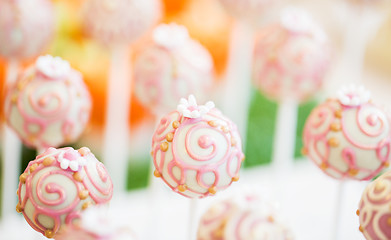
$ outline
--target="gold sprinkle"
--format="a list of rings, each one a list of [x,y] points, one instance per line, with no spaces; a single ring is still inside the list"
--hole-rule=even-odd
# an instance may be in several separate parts
[[[45,236],[48,238],[53,238],[55,234],[54,233],[52,230],[48,229],[46,230],[45,231]]]
[[[84,190],[79,193],[79,197],[81,200],[85,200],[89,195],[89,191],[88,190]]]
[[[20,204],[21,203],[17,203],[16,207],[16,211],[19,213],[20,213],[24,210],[23,209]]]
[[[89,154],[90,153],[91,153],[90,149],[86,147],[83,147],[78,150],[78,151],[81,156],[85,156]]]
[[[154,176],[158,178],[162,176],[161,175],[159,171],[155,170],[154,171]]]
[[[244,155],[241,159],[242,162],[245,161],[245,157]]]
[[[326,170],[328,168],[328,164],[324,162],[322,162],[320,166],[320,167],[322,170]]]
[[[363,233],[364,231],[363,227],[360,225],[359,227],[359,231]]]
[[[73,177],[76,181],[81,182],[83,181],[83,176],[79,173],[81,172],[75,172],[73,175]]]
[[[229,132],[229,128],[225,126],[222,126],[221,129],[224,133],[228,133]]]
[[[174,121],[172,124],[173,128],[176,129],[180,126],[180,123],[178,121]]]
[[[154,152],[152,151],[151,151],[150,154],[152,157]]]
[[[308,153],[308,152],[307,148],[303,147],[301,150],[302,155],[307,155]]]
[[[211,187],[208,189],[209,193],[214,194],[216,194],[217,191],[215,186]]]
[[[329,146],[334,147],[338,147],[339,145],[339,140],[336,138],[330,138],[328,141]]]
[[[391,218],[390,216],[387,220],[387,225],[391,227]]]
[[[22,184],[24,184],[28,176],[28,174],[26,173],[24,173],[20,175],[19,180]]]
[[[350,169],[348,172],[349,175],[352,176],[356,176],[359,172],[359,170],[357,169]]]
[[[50,166],[54,161],[55,160],[54,157],[46,157],[43,161],[43,165],[46,166]]]
[[[184,185],[179,185],[178,188],[179,191],[182,192],[186,191],[187,190],[187,186],[183,184]]]
[[[237,182],[239,180],[239,176],[236,176],[232,178],[232,181]]]
[[[342,111],[340,108],[338,111],[337,109],[334,113],[335,117],[338,118],[342,118]]]
[[[237,142],[235,138],[231,137],[231,146],[233,147],[237,145]]]
[[[35,162],[33,165],[31,165],[29,169],[30,173],[34,172],[38,166]]]
[[[361,210],[357,209],[356,214],[358,217],[360,215],[360,211]]]
[[[338,123],[332,123],[330,127],[331,131],[337,132],[341,130],[341,125]]]
[[[212,127],[216,127],[217,125],[216,121],[210,120],[209,122],[208,120],[208,124]]]
[[[270,223],[274,223],[275,220],[273,216],[269,215],[267,219]]]
[[[166,142],[162,142],[164,143],[161,143],[160,147],[161,151],[166,152],[168,150],[169,144]]]
[[[173,133],[169,132],[171,133],[169,133],[166,135],[166,139],[168,142],[172,142],[173,138]]]
[[[375,188],[376,191],[380,191],[384,189],[385,185],[384,182],[379,179],[376,183]]]
[[[82,208],[82,210],[84,210],[90,207],[92,204],[89,200],[88,202],[83,203]]]
[[[387,161],[388,162],[384,162],[383,165],[385,167],[389,167],[390,165],[391,164]]]

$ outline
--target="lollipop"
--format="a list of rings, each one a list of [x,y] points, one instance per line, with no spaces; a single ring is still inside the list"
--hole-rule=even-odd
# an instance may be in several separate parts
[[[136,40],[150,28],[157,20],[160,14],[160,3],[156,0],[145,0],[141,1],[135,0],[86,0],[83,6],[84,27],[87,33],[94,38],[107,45],[118,44],[127,44]]]
[[[389,197],[391,193],[391,171],[388,171],[367,186],[362,195],[357,214],[359,217],[360,226],[359,229],[364,235],[367,240],[380,240],[391,239],[391,227],[390,223],[391,219],[391,209],[390,211],[391,198]]]
[[[55,23],[52,3],[48,0],[20,0],[16,1],[12,0],[4,0],[0,2],[0,55],[8,59],[24,59],[33,57],[39,54],[48,44],[54,32],[54,23]]]
[[[118,215],[114,215],[112,211],[111,213],[105,206],[93,206],[82,212],[81,216],[80,221],[75,224],[71,224],[64,227],[60,234],[56,234],[56,240],[73,240],[77,239],[88,240],[132,240],[136,239],[136,238],[129,228],[121,221],[119,220]]]
[[[155,172],[155,176],[160,177],[174,191],[184,196],[191,198],[202,198],[213,194],[228,187],[234,181],[238,180],[241,163],[244,158],[241,147],[241,140],[236,128],[235,124],[221,114],[214,106],[213,102],[209,102],[205,105],[197,105],[194,96],[190,95],[188,100],[182,98],[179,104],[177,110],[170,113],[162,118],[153,136],[152,147],[152,151],[153,161],[156,168]]]
[[[35,160],[31,161],[24,172],[20,177],[19,187],[17,192],[19,201],[16,207],[17,212],[22,212],[26,220],[32,228],[50,238],[54,237],[64,224],[70,224],[74,221],[80,218],[81,211],[87,209],[90,205],[108,203],[112,197],[113,187],[111,179],[102,163],[98,161],[88,148],[84,147],[76,151],[72,148],[68,147],[59,149],[51,148],[47,149],[44,153],[38,156]]]
[[[208,51],[198,42],[190,38],[186,28],[182,26],[172,23],[170,24],[161,24],[154,30],[153,39],[153,43],[145,48],[137,57],[134,68],[135,86],[135,94],[142,104],[156,114],[165,113],[174,108],[181,97],[188,96],[191,92],[201,99],[205,99],[213,82],[213,63],[212,58]]]
[[[293,99],[303,102],[319,91],[330,62],[330,51],[326,35],[309,17],[305,12],[298,9],[290,8],[286,8],[282,13],[278,22],[264,29],[259,40],[256,45],[255,50],[253,72],[254,83],[258,89],[272,100],[283,101],[284,98]]]
[[[306,122],[303,135],[304,147],[304,151],[313,162],[328,175],[334,178],[339,179],[349,178],[359,180],[369,180],[376,176],[384,167],[388,166],[390,157],[390,144],[391,136],[389,119],[385,112],[370,101],[370,93],[362,87],[357,87],[351,86],[348,88],[342,88],[338,95],[338,99],[330,99],[316,107],[311,113]]]
[[[29,68],[23,73],[14,86],[9,89],[5,102],[5,114],[8,123],[15,131],[26,145],[42,150],[50,146],[55,147],[75,141],[83,131],[89,119],[91,108],[91,98],[86,86],[83,81],[80,73],[70,67],[69,63],[58,57],[53,57],[49,55],[39,57],[33,66]]]

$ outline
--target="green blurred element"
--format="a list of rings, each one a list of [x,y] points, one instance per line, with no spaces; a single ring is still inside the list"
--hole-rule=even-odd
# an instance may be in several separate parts
[[[316,101],[311,101],[306,103],[299,106],[298,113],[297,129],[296,134],[296,139],[295,154],[295,158],[299,158],[303,156],[301,152],[303,145],[302,137],[304,128],[305,122],[311,112],[313,108],[315,108],[317,104]]]
[[[22,156],[21,154],[22,159],[20,167],[20,174],[23,173],[27,166],[29,162],[35,160],[37,153],[35,149],[29,148],[24,145],[22,145]]]
[[[147,187],[148,183],[148,179],[150,175],[149,172],[152,171],[150,166],[151,161],[149,156],[147,156],[143,159],[132,159],[129,161],[128,168],[128,172],[126,189],[128,190],[132,190]]]
[[[252,89],[252,97],[249,110],[249,114],[248,123],[245,156],[244,166],[249,167],[256,166],[262,164],[266,164],[271,162],[271,156],[272,152],[275,122],[277,108],[277,104],[267,99],[262,95],[256,89]]]
[[[250,167],[269,163],[271,162],[274,136],[275,124],[277,109],[277,104],[267,99],[257,90],[253,89],[252,95],[252,99],[250,104],[248,124],[245,155],[246,157],[244,164],[245,167]],[[316,106],[316,101],[312,101],[299,106],[298,113],[298,118],[296,135],[295,158],[302,157],[301,150],[303,146],[302,138],[302,134],[305,122],[312,109]]]

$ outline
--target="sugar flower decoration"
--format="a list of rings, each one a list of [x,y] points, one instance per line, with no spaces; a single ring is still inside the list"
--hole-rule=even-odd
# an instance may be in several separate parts
[[[348,87],[345,86],[341,88],[337,94],[338,99],[342,105],[354,107],[358,106],[365,103],[369,102],[371,95],[369,91],[367,90],[362,86],[359,86],[351,85]]]
[[[181,25],[175,24],[176,23],[173,23],[169,24],[161,24],[157,27],[156,28],[153,33],[153,38],[155,42],[159,45],[160,45],[169,49],[172,49],[183,45],[189,38],[189,36],[187,28]]]
[[[85,165],[86,163],[86,159],[79,154],[78,152],[71,148],[64,152],[61,152],[57,160],[60,164],[60,167],[65,170],[69,169],[75,172],[79,171],[81,167]]]
[[[205,105],[197,105],[195,97],[192,95],[190,95],[187,100],[185,98],[181,98],[177,110],[185,116],[185,117],[190,118],[199,118],[203,116],[207,113],[213,108],[215,107],[215,105],[212,101],[208,101]]]
[[[47,56],[41,56],[37,59],[36,63],[36,67],[37,71],[50,78],[58,79],[67,76],[71,70],[71,68],[69,62],[59,57],[54,57],[50,55],[45,55]]]

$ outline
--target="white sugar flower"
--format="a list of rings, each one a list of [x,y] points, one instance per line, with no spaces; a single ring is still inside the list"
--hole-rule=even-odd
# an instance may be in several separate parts
[[[367,90],[362,86],[351,85],[348,87],[344,86],[338,91],[337,96],[337,97],[341,104],[348,106],[354,107],[369,102],[371,95],[369,91]]]
[[[208,101],[205,105],[197,105],[195,97],[192,95],[190,95],[187,100],[183,98],[180,99],[180,102],[178,106],[177,105],[177,110],[185,116],[185,117],[190,118],[199,118],[208,113],[211,109],[215,107],[215,105],[212,101]]]
[[[281,19],[281,25],[290,31],[300,33],[308,33],[313,27],[314,26],[312,20],[309,15],[305,11],[298,8],[292,7],[288,7],[282,10]]]
[[[60,153],[57,160],[60,164],[60,167],[65,170],[69,168],[71,170],[75,172],[79,171],[81,167],[85,165],[86,163],[86,159],[77,154],[77,153],[75,150],[71,149]]]
[[[189,38],[189,36],[187,28],[183,26],[173,23],[169,24],[161,24],[157,27],[156,28],[153,33],[153,38],[155,42],[159,45],[160,45],[169,49],[173,49],[179,46],[182,46]]]
[[[54,57],[50,55],[45,55],[47,56],[40,56],[37,60],[35,65],[37,70],[38,71],[48,77],[57,79],[62,78],[68,75],[71,70],[71,68],[69,62],[59,57]]]

